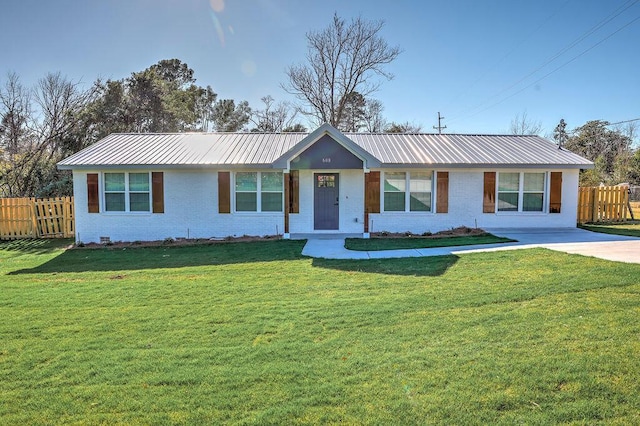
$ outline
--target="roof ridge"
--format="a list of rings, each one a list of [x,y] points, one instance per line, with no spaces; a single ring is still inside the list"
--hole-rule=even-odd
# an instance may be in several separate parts
[[[166,135],[178,136],[181,135],[303,135],[307,135],[311,132],[205,132],[191,131],[189,132],[118,132],[110,133],[110,135],[131,135],[142,136],[147,135],[151,136]],[[406,133],[365,132],[344,132],[345,135],[359,135],[382,136],[396,135],[401,136],[406,136],[410,135],[417,136],[473,136],[496,137],[539,137],[545,139],[543,136],[532,134],[528,135],[488,133],[442,133],[444,134],[422,132]]]

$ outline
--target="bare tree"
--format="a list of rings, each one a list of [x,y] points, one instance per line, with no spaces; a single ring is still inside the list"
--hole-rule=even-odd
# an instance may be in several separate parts
[[[23,87],[16,73],[11,72],[7,74],[7,80],[3,88],[0,88],[0,147],[3,149],[5,157],[10,160],[17,155],[20,150],[22,144],[26,142],[29,130],[27,126],[31,118],[31,93]]]
[[[521,114],[517,114],[515,118],[511,120],[509,131],[510,134],[519,135],[537,135],[541,133],[542,129],[542,125],[540,121],[533,121],[529,119],[526,110]]]
[[[367,99],[365,106],[364,119],[364,130],[369,133],[378,133],[383,132],[387,124],[385,119],[382,114],[384,107],[380,101],[375,99]]]
[[[622,123],[614,126],[614,130],[615,130],[624,135],[628,137],[631,141],[632,146],[636,146],[638,144],[638,140],[640,135],[640,126],[638,125],[638,121],[629,121],[631,122]]]
[[[264,104],[264,109],[260,110],[252,110],[251,120],[256,127],[251,130],[257,132],[281,132],[286,128],[290,128],[296,115],[296,111],[292,109],[289,103],[280,101],[282,102],[275,103],[274,98],[269,95],[261,98],[261,100]]]
[[[78,132],[81,111],[93,97],[93,90],[81,90],[78,83],[71,82],[59,74],[49,74],[42,78],[31,92],[23,89],[15,75],[10,74],[0,97],[0,114],[3,123],[2,142],[9,140],[13,151],[8,155],[3,156],[0,171],[0,193],[5,196],[32,196],[45,195],[43,191],[50,195],[70,192],[70,176],[56,169],[56,162],[65,156],[81,148],[82,140]]]
[[[308,51],[306,64],[292,65],[286,71],[289,82],[282,86],[286,91],[296,96],[304,105],[300,110],[305,114],[314,118],[318,125],[326,122],[338,128],[343,121],[344,107],[350,93],[357,92],[366,97],[378,89],[381,82],[373,77],[393,78],[392,74],[385,70],[385,66],[395,60],[401,52],[399,47],[391,47],[379,34],[384,24],[384,21],[367,21],[359,17],[348,23],[334,14],[332,23],[324,30],[307,33]]]
[[[72,153],[82,148],[82,144],[78,141],[73,132],[78,123],[78,118],[82,110],[94,97],[96,89],[82,90],[79,83],[72,82],[64,77],[59,73],[49,73],[43,78],[39,80],[34,92],[35,101],[39,108],[40,120],[34,124],[38,133],[40,148],[52,153],[65,154]]]

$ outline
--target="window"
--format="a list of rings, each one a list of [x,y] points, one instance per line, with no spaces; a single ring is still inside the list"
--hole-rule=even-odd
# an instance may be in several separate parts
[[[498,211],[519,211],[519,185],[520,173],[499,173],[498,192]]]
[[[262,211],[274,211],[278,212],[282,211],[283,201],[283,174],[278,172],[261,172],[261,191]]]
[[[410,172],[410,211],[431,211],[431,197],[432,175],[431,173],[419,172]]]
[[[527,212],[542,212],[544,209],[545,173],[511,173],[499,173],[498,178],[498,211],[505,212],[512,211],[516,212],[520,211]]]
[[[386,172],[384,175],[384,211],[414,211],[431,212],[432,181],[433,172]]]
[[[104,173],[105,197],[105,211],[125,211],[125,173]]]
[[[385,173],[384,186],[384,211],[405,211],[406,174],[403,172],[392,172],[388,173]]]
[[[236,175],[236,211],[257,211],[257,172],[238,172]]]
[[[129,199],[130,211],[144,211],[148,212],[150,209],[150,201],[149,192],[150,188],[149,183],[149,173],[129,173]]]
[[[335,187],[335,176],[333,175],[324,175],[318,174],[317,177],[317,186],[318,188],[323,187]]]
[[[524,173],[523,202],[523,211],[536,211],[540,212],[543,211],[544,189],[545,177],[544,173]]]
[[[236,212],[255,212],[259,211],[268,212],[279,212],[283,211],[283,174],[279,172],[237,172],[235,175],[235,190]]]
[[[150,212],[150,184],[149,173],[104,173],[104,185],[105,211],[110,212],[123,212],[127,211],[134,212]]]

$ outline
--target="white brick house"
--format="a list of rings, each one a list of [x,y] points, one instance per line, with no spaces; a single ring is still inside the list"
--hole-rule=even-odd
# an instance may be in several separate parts
[[[158,240],[170,237],[204,238],[247,235],[301,234],[354,233],[366,236],[371,232],[434,232],[459,226],[480,227],[575,227],[579,170],[593,167],[592,163],[537,136],[440,135],[418,134],[343,134],[326,123],[313,132],[272,134],[248,133],[114,134],[60,162],[57,167],[73,171],[77,241],[96,242],[106,236],[112,241]]]

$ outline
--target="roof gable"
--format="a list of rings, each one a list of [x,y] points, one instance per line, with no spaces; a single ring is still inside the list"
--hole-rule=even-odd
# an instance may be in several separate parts
[[[363,166],[367,169],[375,167],[380,167],[380,161],[366,150],[329,124],[325,123],[307,136],[277,159],[273,164],[274,168],[289,169],[292,161],[317,142],[324,140],[323,137],[328,136],[334,141],[363,162]]]
[[[330,135],[324,135],[292,160],[290,164],[291,168],[300,170],[309,169],[363,169],[363,160],[359,158],[338,143]]]

